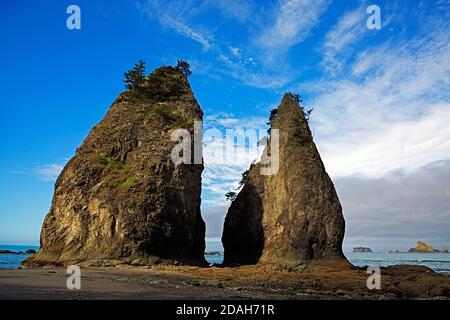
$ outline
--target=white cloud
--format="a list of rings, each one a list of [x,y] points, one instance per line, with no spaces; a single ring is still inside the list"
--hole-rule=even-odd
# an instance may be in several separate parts
[[[237,189],[241,178],[241,173],[248,169],[250,165],[253,161],[258,161],[263,151],[263,146],[257,147],[257,141],[267,134],[266,118],[260,117],[237,118],[230,114],[218,114],[205,118],[203,140],[203,153],[205,168],[202,177],[202,185],[206,198],[202,201],[205,206],[225,206],[225,194],[229,191]],[[233,143],[233,148],[230,148],[230,143],[233,139],[233,135],[239,136],[237,143]],[[253,137],[253,139],[245,140],[245,137]]]
[[[205,119],[205,126],[208,128],[213,127],[217,127],[217,126],[225,128],[244,128],[263,129],[267,129],[267,124],[266,126],[267,118],[265,117],[248,117],[238,118],[231,114],[217,113],[216,114],[207,116]]]
[[[193,1],[171,1],[171,2],[155,0],[148,0],[143,3],[137,2],[137,8],[149,18],[159,21],[162,25],[171,29],[183,36],[201,44],[205,50],[210,49],[213,44],[209,37],[197,30],[195,30],[190,26],[183,22],[182,17],[188,17],[193,15],[202,8],[200,4],[191,3]]]
[[[293,78],[292,74],[286,64],[278,62],[273,69],[266,68],[265,64],[268,60],[256,58],[260,56],[259,51],[249,45],[242,47],[235,46],[211,34],[210,30],[206,33],[198,30],[203,29],[194,27],[195,23],[187,23],[186,21],[193,20],[212,5],[220,9],[223,14],[239,19],[254,13],[255,7],[251,4],[236,0],[231,3],[220,1],[170,1],[148,0],[143,3],[138,2],[137,8],[149,18],[185,37],[201,44],[203,48],[213,57],[214,64],[207,68],[202,67],[196,70],[202,72],[209,77],[216,77],[220,73],[231,77],[246,85],[259,88],[281,88]]]
[[[230,75],[247,85],[268,89],[279,89],[285,87],[290,82],[298,76],[298,70],[292,69],[290,62],[286,59],[288,51],[291,47],[304,41],[311,33],[313,29],[319,22],[320,17],[325,11],[329,4],[330,0],[279,0],[276,6],[267,6],[260,11],[260,14],[265,17],[264,21],[260,21],[249,28],[253,34],[252,38],[248,40],[247,49],[247,54],[244,54],[242,59],[238,61],[232,59],[226,62]]]
[[[400,250],[405,251],[414,246],[417,240],[425,241],[440,249],[450,243],[450,201],[450,160],[432,163],[423,167],[412,173],[393,172],[381,178],[349,177],[335,179],[335,185],[344,210],[344,214],[346,221],[346,234],[344,245],[347,250],[354,246],[371,246],[375,251],[394,250]]]
[[[215,205],[223,205],[225,202],[225,195],[228,191],[232,191],[238,188],[238,183],[241,177],[241,173],[248,169],[249,165],[215,164],[208,164],[205,160],[205,169],[202,176],[202,184],[203,192],[210,195],[202,202],[208,206]]]
[[[405,172],[412,172],[430,163],[441,160],[450,159],[450,104],[441,104],[433,107],[432,112],[416,120],[396,122],[392,124],[386,123],[375,130],[348,136],[346,140],[336,141],[324,141],[320,148],[328,171],[335,177],[339,177],[358,174],[374,178],[383,176],[397,170],[401,170]]]
[[[238,55],[234,54],[228,54],[227,50],[223,50],[218,56],[218,60],[225,68],[219,69],[221,73],[228,75],[246,85],[259,88],[270,89],[278,89],[286,85],[293,77],[293,73],[289,70],[289,66],[278,61],[278,65],[274,66],[268,66],[268,60],[263,61],[250,54],[245,50],[240,50]]]
[[[256,10],[252,1],[240,0],[212,0],[211,3],[220,9],[222,15],[229,18],[233,18],[241,22],[245,22],[252,16],[252,12]]]
[[[55,181],[58,177],[63,169],[68,159],[63,158],[62,161],[64,162],[58,162],[41,165],[37,165],[33,168],[23,168],[19,169],[9,170],[9,172],[15,174],[31,176],[36,177],[43,181]]]
[[[329,2],[328,0],[281,0],[278,5],[275,13],[273,23],[263,29],[258,39],[258,44],[264,48],[271,49],[275,49],[279,52],[290,48],[291,46],[301,42],[309,35],[311,30],[318,22],[321,15],[327,7]]]
[[[180,34],[199,43],[203,45],[204,49],[208,50],[211,46],[210,42],[205,35],[197,31],[195,31],[190,27],[179,21],[169,16],[162,16],[161,18],[161,22],[165,25],[171,28]]]
[[[239,56],[239,48],[233,47],[231,47],[230,50],[233,55],[238,56]]]
[[[336,25],[325,35],[325,42],[323,46],[323,54],[324,56],[322,65],[331,73],[334,74],[338,73],[343,67],[345,60],[342,56],[339,57],[346,47],[360,40],[366,30],[365,15],[365,11],[363,7],[360,7],[354,10],[346,12],[340,19]]]
[[[226,204],[226,203],[222,205],[202,207],[202,216],[207,226],[206,231],[206,235],[207,241],[216,240],[214,241],[219,241],[222,234],[224,219],[230,203]]]
[[[34,174],[38,176],[41,180],[48,181],[55,181],[63,169],[64,165],[60,163],[52,163],[40,166],[39,166],[35,169],[34,170]]]
[[[321,81],[311,86],[311,91],[316,95],[311,104],[315,109],[311,121],[319,148],[325,160],[325,164],[332,175],[343,176],[357,173],[373,177],[381,176],[393,170],[402,169],[410,171],[432,162],[450,158],[450,129],[448,120],[450,113],[450,59],[449,34],[442,27],[429,29],[408,40],[393,39],[375,47],[368,48],[360,53],[354,63],[347,66],[351,74],[346,78]],[[308,89],[308,84],[302,84],[302,89]]]

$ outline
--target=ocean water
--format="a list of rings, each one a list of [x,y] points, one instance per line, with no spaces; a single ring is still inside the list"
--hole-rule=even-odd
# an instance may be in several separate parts
[[[360,253],[349,252],[345,254],[348,260],[353,264],[357,266],[383,266],[403,264],[418,265],[423,265],[429,267],[435,271],[441,273],[450,274],[450,253]],[[223,249],[220,240],[207,240],[205,257],[210,264],[220,264],[223,260]],[[19,267],[22,261],[30,255],[0,254],[0,269],[13,269]],[[7,250],[16,252],[31,249],[38,250],[39,246],[24,246],[0,245],[0,250]]]
[[[19,267],[22,261],[26,259],[26,258],[30,256],[29,254],[0,254],[0,269],[13,269]],[[33,246],[29,245],[29,246],[7,245],[1,245],[0,243],[0,250],[8,250],[14,252],[18,252],[22,251],[23,252],[29,249],[33,249],[37,251],[40,248],[37,246]]]
[[[224,252],[222,244],[220,239],[218,238],[207,238],[205,242],[206,246],[205,253],[205,257],[207,261],[211,264],[221,264],[223,261],[223,252]]]
[[[350,252],[345,254],[348,260],[353,264],[357,266],[378,266],[382,267],[392,265],[404,264],[415,265],[424,265],[440,273],[450,274],[450,253],[389,253],[391,252],[383,253],[356,253]]]
[[[345,252],[344,254],[350,262],[354,265],[362,267],[367,266],[376,266],[383,267],[391,265],[407,264],[412,265],[421,265],[426,266],[440,273],[450,274],[450,253],[379,253],[375,252],[371,253],[361,253]],[[205,256],[208,262],[212,264],[220,264],[223,260],[223,249],[220,242],[217,240],[210,241],[206,240],[206,252]]]

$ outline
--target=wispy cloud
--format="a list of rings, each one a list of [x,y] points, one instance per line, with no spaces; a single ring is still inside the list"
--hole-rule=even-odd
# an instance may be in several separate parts
[[[148,0],[144,2],[138,2],[137,8],[147,17],[174,31],[178,34],[199,43],[215,62],[207,68],[201,67],[200,71],[204,70],[206,75],[219,74],[229,76],[246,85],[259,88],[272,89],[278,89],[284,86],[293,79],[293,75],[286,62],[269,63],[267,57],[262,57],[261,48],[256,46],[249,40],[245,44],[236,45],[217,36],[210,30],[206,33],[204,28],[196,27],[195,23],[186,21],[195,19],[205,10],[212,7],[217,8],[223,15],[233,17],[237,19],[247,19],[250,26],[255,18],[255,7],[251,2],[247,3],[237,0],[230,3],[221,1],[170,1],[164,2],[156,0]],[[265,33],[268,31],[264,28],[260,32]],[[281,6],[290,6],[288,2]],[[311,8],[306,13],[309,17]],[[297,7],[296,3],[291,5]],[[323,3],[323,0],[316,0]]]
[[[221,11],[223,16],[226,17],[235,19],[241,22],[245,22],[249,20],[252,16],[252,12],[256,11],[255,5],[253,1],[243,0],[212,0],[207,2],[212,5],[218,7]]]
[[[261,33],[256,42],[262,47],[266,49],[269,56],[277,55],[284,52],[292,46],[305,40],[308,36],[313,28],[318,22],[320,17],[328,6],[329,0],[281,0],[278,4],[272,22],[260,31]]]
[[[34,171],[35,175],[37,175],[41,180],[48,181],[55,181],[63,169],[65,165],[58,163],[53,163],[49,164],[43,165],[37,167]]]
[[[266,126],[267,118],[265,117],[258,117],[256,116],[252,117],[248,117],[238,118],[231,114],[221,113],[218,113],[207,116],[205,119],[205,125],[207,129],[213,127],[213,128],[217,127],[228,128],[247,128],[262,129],[266,129],[267,125]]]
[[[365,9],[361,6],[356,9],[346,12],[340,19],[335,26],[330,29],[326,35],[322,50],[323,52],[323,67],[332,74],[335,74],[342,70],[345,61],[341,54],[343,53],[344,49],[362,38],[366,30],[365,15]]]
[[[450,116],[450,59],[450,53],[448,29],[448,22],[437,21],[410,39],[393,38],[379,45],[367,48],[358,55],[355,62],[346,65],[349,77],[320,81],[310,88],[316,96],[311,103],[316,107],[316,115],[312,117],[312,123],[318,143],[328,169],[335,176],[343,176],[357,173],[373,177],[383,176],[394,170],[412,171],[431,162],[450,158],[450,124],[447,120]],[[305,84],[301,88],[307,89],[309,85]]]
[[[429,114],[414,120],[380,124],[378,129],[362,132],[345,137],[341,136],[342,141],[323,141],[320,148],[328,170],[334,177],[340,177],[358,174],[368,177],[375,178],[381,177],[398,170],[408,173],[413,172],[430,163],[442,160],[450,159],[450,114],[450,104],[440,104],[433,107],[433,111]]]
[[[241,178],[241,173],[248,169],[251,163],[259,160],[263,150],[262,146],[258,147],[257,142],[266,135],[266,119],[261,117],[237,118],[229,114],[216,114],[205,119],[203,148],[203,154],[205,165],[205,169],[202,176],[202,184],[205,195],[205,199],[202,201],[205,206],[226,206],[225,195],[228,191],[236,190],[239,186],[239,182]]]
[[[162,16],[161,18],[161,22],[167,26],[171,28],[180,34],[197,42],[201,44],[206,50],[210,48],[212,44],[210,42],[205,35],[197,31],[195,31],[180,21],[176,20],[173,18],[169,16]]]
[[[268,21],[257,23],[251,27],[252,35],[247,41],[244,48],[239,48],[239,54],[235,55],[236,51],[231,55],[224,51],[218,56],[226,67],[227,74],[247,85],[268,89],[279,89],[284,87],[298,75],[298,69],[295,73],[286,58],[286,54],[291,47],[304,41],[319,22],[321,16],[329,5],[330,0],[279,0],[276,5],[261,10]],[[254,14],[253,20],[258,20]]]
[[[26,168],[10,170],[9,172],[15,174],[31,176],[36,177],[43,181],[55,181],[63,169],[67,160],[68,159],[62,159],[62,161],[53,163],[36,165],[31,168]]]
[[[137,8],[148,17],[159,21],[163,25],[173,30],[183,36],[201,44],[206,51],[213,45],[205,34],[199,31],[195,30],[184,22],[182,21],[181,17],[191,15],[195,10],[190,1],[183,2],[177,1],[168,2],[156,0],[149,0],[143,3],[137,2]]]

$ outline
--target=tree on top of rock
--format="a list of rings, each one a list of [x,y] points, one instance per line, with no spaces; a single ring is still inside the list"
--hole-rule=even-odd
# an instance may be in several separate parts
[[[124,80],[126,88],[129,91],[136,89],[137,87],[143,83],[145,76],[145,62],[141,59],[132,69],[124,73]]]
[[[290,96],[294,99],[295,103],[296,101],[299,105],[302,101],[303,103],[302,98],[300,94],[292,93],[294,92],[289,92]]]
[[[178,60],[175,69],[182,73],[183,74],[187,77],[191,75],[192,73],[190,69],[190,64],[187,62],[183,60]]]
[[[240,189],[243,185],[244,186],[247,181],[249,173],[249,170],[244,171],[241,175],[242,175],[242,177],[239,183],[239,187],[236,189]]]
[[[227,200],[233,202],[237,197],[237,193],[232,191],[230,191],[226,193],[225,196]]]
[[[272,109],[270,113],[269,120],[269,122],[267,122],[267,125],[271,125],[278,112],[278,109]]]
[[[301,104],[299,103],[303,102],[302,98],[300,94],[297,94],[290,92],[290,95],[296,103]],[[309,122],[310,117],[312,112],[313,112],[313,108],[309,109],[310,110],[305,110],[304,107],[300,106],[305,115],[305,120]],[[271,120],[272,118],[272,113],[271,115]]]
[[[269,125],[269,127],[267,131],[270,136],[272,123],[276,116],[278,112],[278,109],[272,109],[270,113],[269,120],[269,122],[267,122],[267,125]]]

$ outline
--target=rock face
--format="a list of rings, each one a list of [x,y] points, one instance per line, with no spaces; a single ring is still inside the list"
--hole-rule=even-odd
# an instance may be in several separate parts
[[[171,141],[171,134],[175,128],[187,128],[193,136],[194,119],[201,120],[203,113],[196,100],[185,76],[171,67],[161,67],[145,78],[138,90],[122,93],[112,105],[102,121],[93,128],[74,156],[67,164],[57,180],[51,208],[44,221],[41,233],[41,250],[24,262],[24,266],[31,266],[49,264],[64,265],[76,262],[89,262],[94,264],[127,263],[142,265],[151,264],[160,260],[193,264],[204,264],[205,225],[200,213],[201,174],[203,170],[203,164],[185,164],[175,165],[171,159],[171,151],[177,142]]]
[[[409,252],[414,253],[426,253],[439,252],[439,250],[433,248],[433,246],[424,242],[420,241],[417,241],[416,246],[417,247],[409,249]]]
[[[365,247],[354,247],[353,250],[354,253],[371,253],[373,252],[371,248]]]
[[[222,240],[224,247],[224,264],[247,264],[264,263],[289,266],[303,264],[316,260],[337,260],[346,261],[342,251],[342,244],[345,226],[340,203],[331,180],[327,174],[315,145],[304,113],[295,97],[290,94],[285,94],[276,114],[271,123],[271,129],[279,129],[279,171],[273,175],[261,175],[261,163],[251,166],[245,185],[232,203],[226,216]]]

